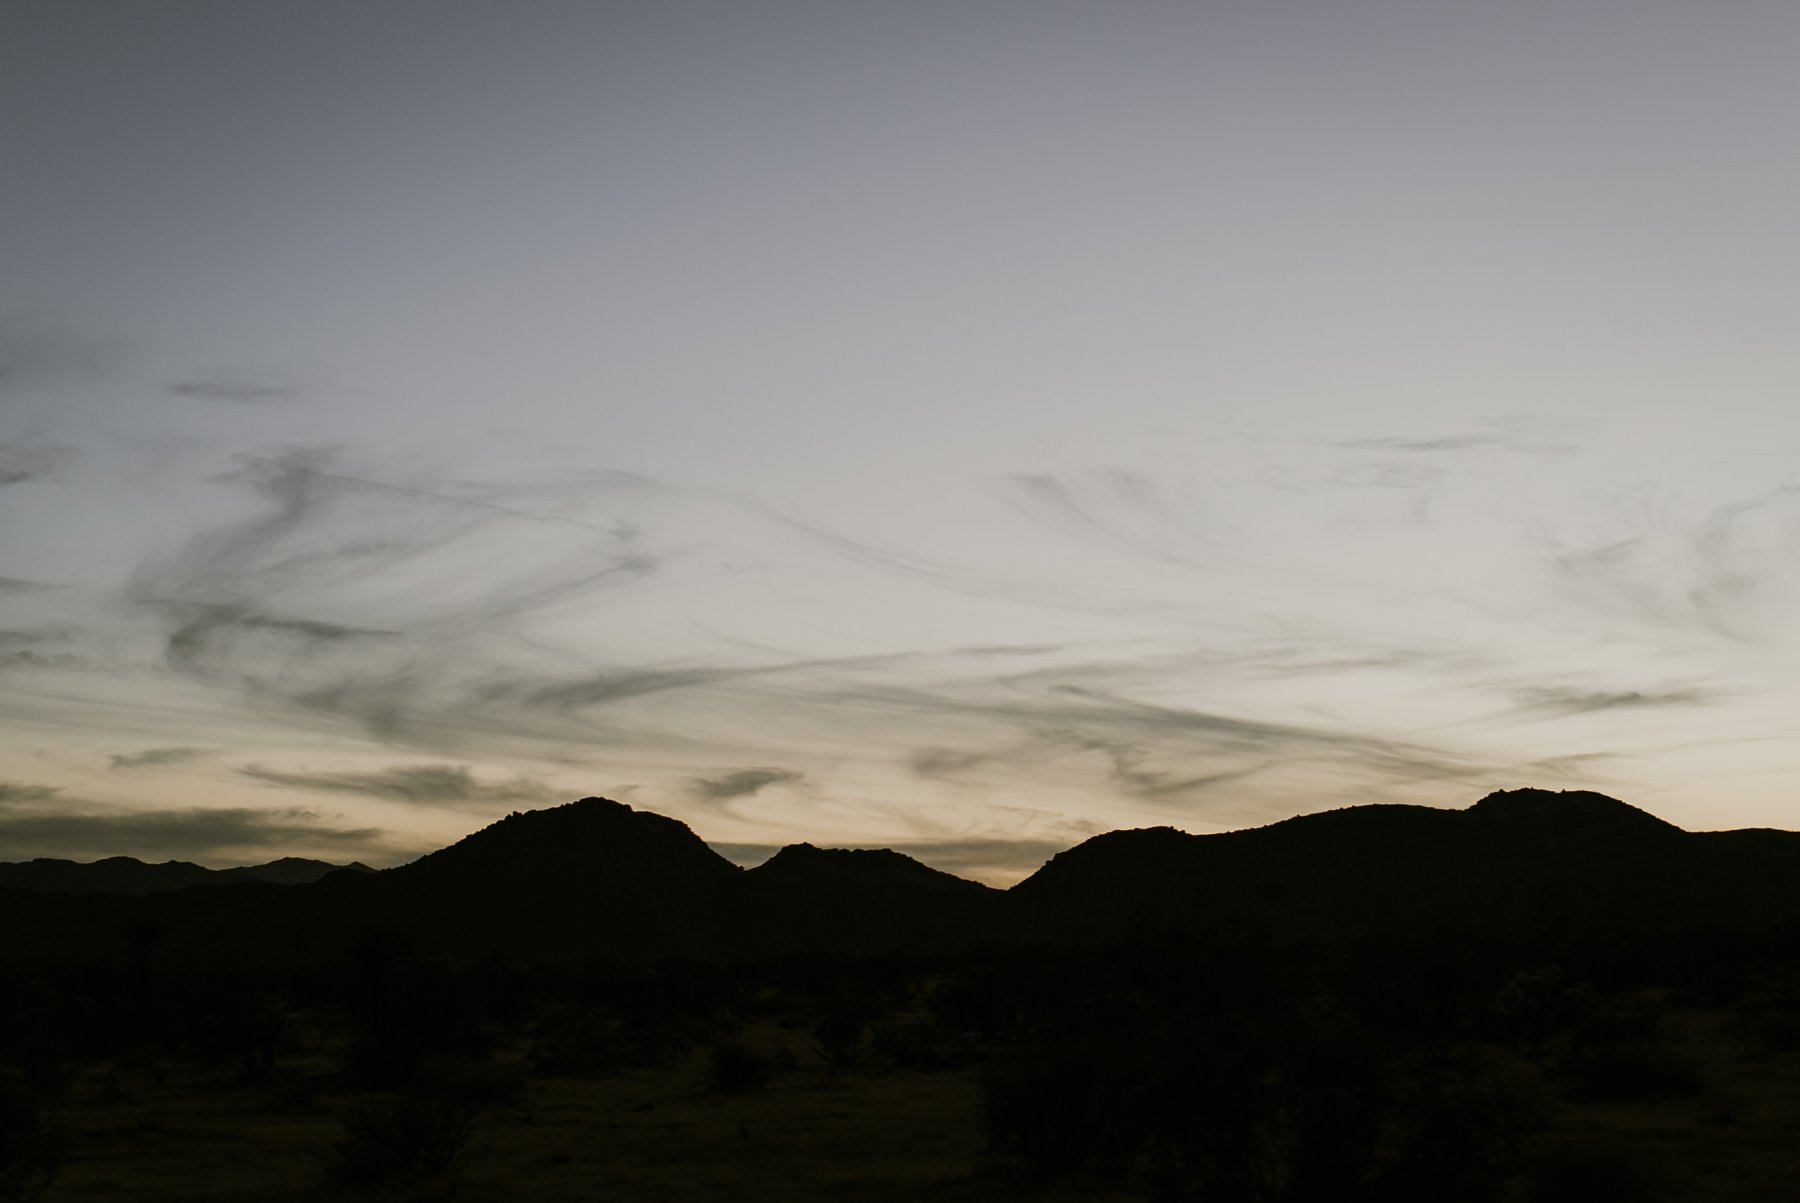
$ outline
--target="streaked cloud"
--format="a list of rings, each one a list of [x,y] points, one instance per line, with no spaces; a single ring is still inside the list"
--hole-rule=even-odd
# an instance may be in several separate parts
[[[188,379],[165,385],[167,393],[175,396],[202,400],[249,404],[263,404],[290,400],[297,396],[297,391],[289,387],[225,378],[213,379]]]
[[[533,778],[521,775],[497,781],[481,781],[466,766],[442,764],[413,764],[372,771],[286,772],[252,764],[238,769],[242,775],[263,784],[288,789],[356,794],[422,806],[497,805],[518,802],[548,802],[560,799],[560,792]]]
[[[50,801],[58,798],[63,792],[63,787],[18,782],[0,781],[0,807],[12,807],[22,803],[37,803]]]
[[[754,795],[766,788],[777,785],[798,785],[805,781],[805,775],[792,770],[762,767],[737,770],[714,778],[693,778],[691,788],[696,795],[711,801],[722,801]]]
[[[64,468],[77,457],[75,447],[65,443],[32,439],[15,439],[0,443],[0,487],[36,481],[56,479]]]
[[[1591,690],[1554,686],[1521,689],[1514,693],[1515,704],[1523,709],[1567,715],[1611,710],[1703,705],[1717,700],[1711,692],[1698,688],[1679,688],[1663,690]]]
[[[109,767],[115,770],[165,766],[190,762],[210,754],[208,749],[184,746],[145,749],[134,753],[113,754],[108,757]]]
[[[181,859],[214,864],[222,860],[261,859],[315,852],[344,857],[383,859],[385,832],[373,827],[335,827],[317,812],[296,808],[259,809],[241,808],[190,808],[140,811],[86,812],[0,810],[0,840],[10,856],[22,860],[43,856],[85,860],[124,855],[146,860]]]

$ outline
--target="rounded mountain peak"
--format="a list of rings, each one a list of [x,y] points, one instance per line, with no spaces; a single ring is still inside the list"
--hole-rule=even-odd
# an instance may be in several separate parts
[[[1583,790],[1551,791],[1534,787],[1492,792],[1469,807],[1467,813],[1485,823],[1503,824],[1516,829],[1540,829],[1547,833],[1608,831],[1642,833],[1672,833],[1681,829],[1629,804],[1598,792]]]
[[[452,845],[407,866],[505,866],[516,870],[530,863],[541,869],[551,865],[610,865],[647,869],[657,866],[728,875],[738,872],[680,821],[601,797],[590,797],[547,809],[512,813]]]

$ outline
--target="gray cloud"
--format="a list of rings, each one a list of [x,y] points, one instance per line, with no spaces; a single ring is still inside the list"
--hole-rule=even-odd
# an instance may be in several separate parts
[[[31,439],[18,439],[0,443],[0,487],[34,481],[52,479],[75,457],[75,449],[65,444]]]
[[[0,807],[10,807],[19,803],[29,803],[49,801],[58,798],[63,788],[34,784],[0,781]]]
[[[567,707],[669,684],[635,672],[522,679],[495,654],[528,648],[530,622],[657,571],[662,560],[630,521],[591,522],[559,512],[539,515],[511,503],[515,495],[491,486],[457,486],[459,493],[387,484],[340,470],[343,453],[310,448],[250,462],[223,480],[249,485],[269,503],[258,517],[196,537],[176,552],[147,563],[132,577],[130,596],[168,617],[167,662],[186,677],[238,689],[257,709],[352,722],[378,740],[439,748],[482,735],[525,737],[531,707]],[[565,511],[612,498],[653,495],[656,486],[640,478],[608,474],[559,486],[537,481],[527,492],[536,503]],[[337,619],[366,613],[369,590],[380,591],[396,623],[381,628]]]
[[[93,664],[88,658],[72,652],[40,649],[69,644],[72,632],[58,628],[42,628],[35,630],[0,630],[0,671],[21,670],[64,670],[89,668]]]
[[[907,767],[916,775],[928,778],[949,778],[979,767],[993,758],[991,753],[979,751],[962,751],[938,748],[916,750],[907,759]]]
[[[146,749],[137,753],[115,754],[109,756],[110,768],[117,770],[167,765],[187,762],[209,755],[208,749],[193,747],[177,746]]]
[[[1770,553],[1800,537],[1800,486],[1784,485],[1749,498],[1718,506],[1697,522],[1671,528],[1666,521],[1650,522],[1639,512],[1643,499],[1625,498],[1616,505],[1619,533],[1581,546],[1554,548],[1548,558],[1552,574],[1569,593],[1587,603],[1661,626],[1702,630],[1735,642],[1756,643],[1785,631],[1800,588],[1787,557]]]
[[[203,400],[254,404],[290,400],[298,394],[291,388],[227,379],[195,379],[172,383],[165,386],[167,392],[172,395]]]
[[[384,832],[376,828],[338,828],[327,825],[319,813],[295,808],[274,810],[190,808],[146,811],[9,809],[0,810],[0,843],[13,858],[56,857],[83,860],[126,854],[150,861],[171,858],[205,861],[246,856],[267,858],[313,851],[376,860],[383,859]]]
[[[309,643],[335,643],[358,639],[398,639],[399,631],[359,628],[324,621],[277,617],[251,611],[239,606],[189,604],[172,607],[182,620],[167,638],[167,657],[173,667],[196,673],[205,671],[209,661],[218,657],[220,643],[245,634],[286,637],[289,653]],[[278,653],[282,650],[265,642],[257,650],[263,654]]]
[[[1696,688],[1684,688],[1655,691],[1628,690],[1624,691],[1586,690],[1563,687],[1535,687],[1514,691],[1514,701],[1521,709],[1566,715],[1611,710],[1700,705],[1716,700],[1711,692]]]
[[[694,793],[709,800],[718,801],[753,795],[771,785],[796,785],[805,782],[805,776],[797,771],[763,767],[742,769],[714,778],[693,778],[690,784]]]
[[[542,782],[521,775],[499,782],[481,782],[464,766],[440,764],[418,764],[364,772],[282,772],[251,764],[240,769],[240,774],[268,785],[285,788],[357,794],[424,806],[493,805],[522,801],[547,801],[561,796]]]
[[[0,671],[17,669],[40,670],[60,670],[86,668],[92,666],[88,660],[73,653],[45,653],[25,649],[0,652]]]
[[[44,325],[15,317],[0,319],[0,393],[102,370],[115,355],[116,347],[102,340],[77,338]]]
[[[345,849],[370,859],[385,859],[385,833],[373,827],[342,828],[331,825],[330,816],[306,808],[182,808],[133,810],[67,795],[61,787],[19,782],[0,782],[0,847],[10,859],[21,860],[40,856],[84,859],[124,854],[150,860],[175,858],[205,860],[229,854],[282,855]]]
[[[1176,653],[1145,639],[1095,647],[1091,663],[1066,663],[1080,644],[1001,645],[811,658],[736,639],[721,662],[605,662],[619,652],[584,654],[550,633],[577,611],[586,620],[671,559],[645,534],[663,511],[619,507],[717,505],[719,498],[617,475],[517,487],[393,486],[347,468],[344,453],[314,449],[253,461],[225,480],[255,489],[266,505],[253,519],[206,533],[136,574],[132,596],[167,621],[166,662],[188,678],[227,689],[266,717],[338,731],[347,725],[387,745],[446,760],[610,747],[668,751],[728,764],[804,764],[804,749],[773,746],[754,718],[778,703],[790,725],[815,721],[870,752],[902,739],[916,776],[990,787],[1076,772],[1113,791],[1183,812],[1241,808],[1296,781],[1378,782],[1476,778],[1506,766],[1415,739],[1385,739],[1338,726],[1271,722],[1133,700],[1169,680],[1211,681],[1222,698],[1233,682],[1362,671],[1467,669],[1470,658],[1441,650],[1359,646],[1292,627],[1251,643],[1224,631],[1215,645]],[[1139,556],[1205,543],[1204,509],[1125,472],[1072,478],[1032,477],[1017,487],[1058,524],[1105,528],[1099,537]],[[1019,581],[909,556],[726,498],[736,513],[771,520],[839,559],[972,593],[1020,600]],[[254,767],[270,785],[481,805],[451,780],[418,781]],[[695,796],[723,802],[775,783],[733,773],[693,779]],[[1099,581],[1086,596],[1048,590],[1061,608],[1116,617],[1118,599]]]
[[[1410,453],[1434,453],[1497,450],[1539,455],[1563,455],[1577,452],[1579,448],[1569,444],[1531,442],[1503,432],[1485,431],[1430,437],[1392,436],[1373,437],[1341,441],[1332,445],[1340,448],[1396,451]]]
[[[16,578],[0,576],[0,593],[28,593],[45,591],[61,588],[61,586],[37,582]]]
[[[1192,497],[1173,496],[1147,476],[1122,470],[1110,469],[1071,476],[1044,472],[1006,474],[990,483],[998,497],[1030,520],[1053,531],[1135,557],[1192,567],[1216,560],[1210,511]]]
[[[923,658],[925,654],[905,652],[864,656],[788,660],[780,663],[749,666],[704,665],[665,669],[651,668],[604,672],[582,680],[543,685],[490,684],[481,691],[488,698],[508,696],[532,704],[562,709],[607,704],[646,694],[711,687],[758,678],[894,665]]]
[[[1007,692],[928,691],[894,687],[848,688],[832,696],[840,724],[859,711],[898,716],[910,713],[960,725],[971,733],[986,731],[991,742],[916,752],[908,764],[919,775],[955,779],[972,775],[991,785],[997,773],[1014,782],[1039,775],[1061,759],[1099,756],[1102,779],[1124,793],[1143,799],[1187,806],[1218,787],[1272,772],[1309,767],[1347,792],[1370,783],[1482,779],[1514,767],[1417,741],[1389,739],[1350,730],[1254,720],[1139,701],[1081,683],[1082,676],[1104,677],[1143,666],[1094,665],[1021,674],[1004,680]],[[1228,806],[1238,805],[1229,792],[1220,799]]]
[[[1426,489],[1436,486],[1443,478],[1443,470],[1412,464],[1379,463],[1355,466],[1341,470],[1333,476],[1333,483],[1355,487],[1410,489]]]
[[[674,690],[701,688],[746,677],[765,674],[774,669],[761,667],[748,668],[695,666],[677,669],[641,669],[599,673],[586,679],[521,689],[516,686],[492,685],[482,690],[488,698],[510,694],[530,703],[558,708],[571,708],[605,704],[643,695]]]

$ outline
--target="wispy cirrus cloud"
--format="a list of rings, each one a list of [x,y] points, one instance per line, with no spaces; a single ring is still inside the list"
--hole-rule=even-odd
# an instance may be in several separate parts
[[[1647,486],[1602,509],[1600,530],[1553,542],[1546,557],[1553,580],[1571,601],[1671,631],[1690,631],[1749,645],[1786,638],[1793,606],[1800,603],[1800,570],[1791,556],[1771,553],[1800,541],[1800,485],[1786,483],[1746,497],[1712,506],[1700,514],[1683,515],[1674,502]]]
[[[481,781],[466,766],[443,764],[413,764],[372,771],[283,772],[252,764],[238,769],[242,775],[266,785],[288,789],[355,794],[429,807],[485,806],[521,802],[541,802],[559,799],[560,793],[539,780],[521,775],[497,781]]]
[[[14,860],[43,856],[84,859],[123,855],[149,860],[176,858],[208,862],[267,859],[282,855],[354,856],[377,861],[391,858],[388,834],[376,827],[336,825],[334,817],[309,808],[131,808],[72,797],[59,787],[16,782],[0,782],[0,846]]]
[[[1703,705],[1718,700],[1713,692],[1695,687],[1674,688],[1659,690],[1613,690],[1544,686],[1517,690],[1513,695],[1516,706],[1521,710],[1560,715],[1570,715],[1603,711]]]
[[[765,767],[740,769],[717,777],[692,779],[689,786],[694,794],[710,801],[723,801],[755,795],[765,788],[778,785],[799,785],[805,782],[805,775],[793,770]]]
[[[17,314],[0,316],[0,394],[75,377],[87,376],[102,370],[117,357],[118,346],[108,340],[82,337],[48,323]]]
[[[55,800],[64,792],[62,787],[20,782],[0,781],[0,807],[11,807],[23,803],[40,803]]]
[[[291,400],[298,395],[297,390],[289,387],[229,378],[198,378],[174,382],[165,386],[166,391],[173,396],[202,400],[248,404],[264,404]]]
[[[110,769],[125,770],[146,767],[156,767],[186,763],[209,755],[210,751],[204,748],[184,746],[171,746],[145,749],[134,753],[113,754],[108,757]]]
[[[26,438],[0,442],[0,487],[36,481],[57,479],[63,468],[76,459],[77,453],[74,447],[64,443]]]
[[[1581,449],[1574,444],[1531,441],[1525,431],[1498,428],[1433,436],[1396,435],[1367,437],[1339,441],[1333,445],[1340,448],[1358,450],[1377,450],[1420,454],[1449,453],[1469,451],[1502,451],[1547,456],[1560,456],[1576,453]]]

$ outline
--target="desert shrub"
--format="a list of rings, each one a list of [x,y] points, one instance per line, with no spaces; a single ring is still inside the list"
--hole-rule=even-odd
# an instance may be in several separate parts
[[[831,992],[819,1001],[810,1025],[813,1043],[828,1069],[833,1072],[843,1071],[858,1062],[869,1048],[869,1034],[874,1015],[878,1013],[879,1002],[871,993],[849,990]]]
[[[709,1088],[718,1093],[732,1095],[746,1095],[762,1090],[769,1083],[774,1067],[774,1059],[743,1041],[726,1039],[713,1044],[709,1050]]]
[[[447,1171],[466,1145],[476,1113],[474,1106],[439,1095],[404,1094],[394,1097],[367,1100],[353,1107],[343,1118],[343,1136],[337,1144],[331,1167],[333,1176],[346,1183],[367,1184],[408,1177],[440,1175]]]
[[[527,1055],[534,1069],[549,1076],[582,1077],[604,1073],[629,1062],[632,1058],[620,1023],[589,1008],[563,1007],[546,1014],[536,1024]]]
[[[1587,983],[1568,983],[1559,967],[1552,966],[1516,974],[1500,989],[1490,1007],[1490,1022],[1493,1033],[1498,1039],[1528,1056],[1541,1057],[1549,1052],[1553,1041],[1585,1023],[1601,1004],[1601,998]]]
[[[36,1092],[22,1077],[8,1075],[0,1080],[0,1200],[23,1200],[33,1198],[49,1184],[66,1157],[66,1142],[62,1133],[43,1107]]]

